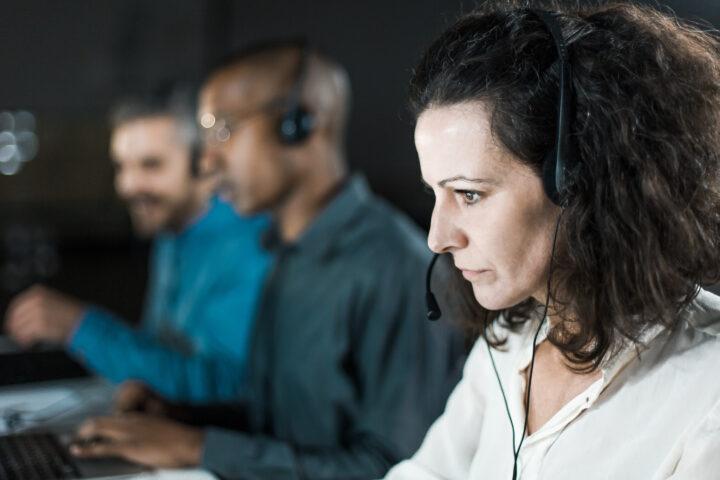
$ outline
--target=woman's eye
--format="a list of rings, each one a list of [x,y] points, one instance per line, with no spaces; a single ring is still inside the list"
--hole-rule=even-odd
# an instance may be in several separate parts
[[[475,203],[482,198],[479,192],[463,190],[457,190],[456,193],[460,195],[465,204],[470,205]]]

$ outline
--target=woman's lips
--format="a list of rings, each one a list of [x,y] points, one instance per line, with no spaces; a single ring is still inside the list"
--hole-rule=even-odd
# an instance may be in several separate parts
[[[473,270],[461,268],[458,269],[461,271],[464,278],[470,281],[474,280],[478,278],[488,271],[489,270]]]

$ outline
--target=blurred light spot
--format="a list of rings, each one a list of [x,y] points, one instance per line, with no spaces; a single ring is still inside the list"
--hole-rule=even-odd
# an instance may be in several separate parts
[[[14,114],[15,126],[15,131],[19,132],[22,131],[34,131],[36,127],[36,123],[35,116],[31,113],[27,111],[19,111]]]
[[[2,111],[0,114],[0,130],[5,131],[10,131],[14,130],[15,124],[14,117],[10,112],[6,111]]]
[[[0,147],[8,145],[14,145],[15,143],[15,137],[12,132],[8,131],[3,131],[1,132],[0,133]]]
[[[39,142],[36,134],[30,131],[24,131],[17,134],[16,141],[21,161],[25,161],[34,158],[38,151]]]
[[[0,172],[4,175],[9,176],[14,175],[19,172],[22,163],[18,160],[17,154],[9,160],[5,162],[0,163]]]
[[[17,146],[13,144],[8,144],[0,147],[0,163],[5,163],[10,161],[16,156],[17,152]]]
[[[210,113],[207,113],[203,114],[200,121],[201,125],[205,128],[212,128],[215,124],[216,120],[214,115]]]
[[[17,154],[17,146],[13,145],[5,145],[0,148],[0,163],[6,163],[13,159]]]
[[[219,142],[223,142],[227,141],[230,137],[230,131],[228,128],[224,127],[217,131],[217,136],[216,134],[217,139]]]
[[[4,111],[0,112],[0,173],[4,175],[14,175],[19,172],[24,164],[36,157],[39,147],[39,140],[34,131],[36,127],[36,119],[34,115],[27,111],[22,110],[15,112]]]

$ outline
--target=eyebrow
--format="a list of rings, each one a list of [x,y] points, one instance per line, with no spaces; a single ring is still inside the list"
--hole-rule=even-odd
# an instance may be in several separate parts
[[[455,181],[464,181],[472,183],[489,185],[493,185],[497,184],[497,181],[489,179],[483,178],[471,178],[461,175],[450,177],[442,180],[438,182],[439,187],[444,187],[447,183]],[[423,179],[423,184],[429,187],[429,186]]]

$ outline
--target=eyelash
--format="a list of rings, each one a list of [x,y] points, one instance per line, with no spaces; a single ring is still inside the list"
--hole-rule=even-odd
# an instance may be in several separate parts
[[[453,191],[461,197],[465,205],[470,206],[475,204],[485,196],[482,192],[469,190],[462,190],[458,189]],[[435,193],[433,189],[428,186],[424,186],[423,189],[425,193],[435,198]],[[473,195],[476,197],[474,199],[469,201],[467,197],[469,195]]]
[[[455,193],[459,195],[465,204],[466,205],[471,206],[475,204],[481,200],[483,195],[481,192],[469,190],[455,190]],[[468,196],[474,196],[474,199],[468,201]]]

